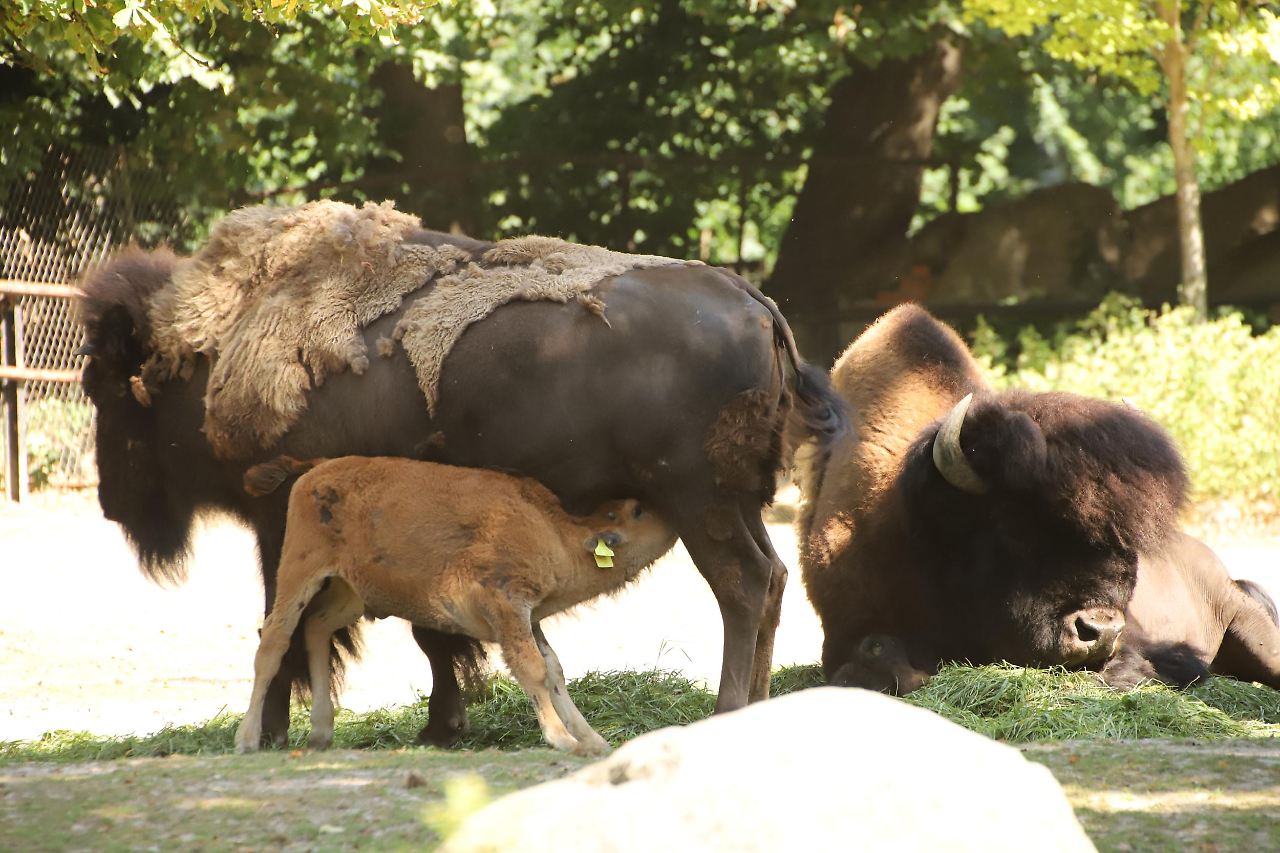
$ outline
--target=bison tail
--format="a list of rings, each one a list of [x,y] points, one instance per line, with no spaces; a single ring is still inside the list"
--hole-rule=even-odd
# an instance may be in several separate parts
[[[483,645],[478,641],[464,635],[450,635],[450,652],[452,656],[454,669],[464,695],[473,698],[478,697],[485,686],[488,678],[487,655]]]
[[[847,430],[849,420],[847,403],[834,389],[829,374],[806,362],[801,361],[796,363],[795,393],[797,402],[796,413],[808,433],[824,448]]]
[[[258,497],[270,494],[288,479],[302,475],[326,460],[322,459],[298,460],[288,456],[281,456],[271,461],[253,466],[246,471],[243,478],[243,489],[251,496]]]
[[[790,327],[774,301],[748,282],[736,276],[732,276],[733,283],[762,305],[771,315],[776,338],[791,364],[794,374],[793,388],[797,404],[792,419],[797,419],[807,437],[815,440],[823,450],[845,431],[848,425],[848,404],[835,390],[827,372],[805,361],[799,353]]]

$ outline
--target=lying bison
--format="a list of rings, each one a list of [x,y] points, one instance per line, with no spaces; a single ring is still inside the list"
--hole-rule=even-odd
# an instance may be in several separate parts
[[[907,692],[946,659],[1099,669],[1107,682],[1122,687],[1148,677],[1182,686],[1212,670],[1280,687],[1280,632],[1261,603],[1234,584],[1210,550],[1175,527],[1188,484],[1181,460],[1169,437],[1145,416],[1129,407],[1062,393],[992,392],[960,337],[917,306],[903,306],[886,314],[851,345],[833,368],[834,385],[856,412],[852,430],[825,450],[807,453],[800,480],[807,499],[800,520],[802,576],[825,633],[822,660],[825,676],[840,683]],[[894,653],[868,665],[867,637]]]
[[[270,606],[285,527],[287,493],[254,500],[240,486],[246,469],[271,457],[398,456],[513,472],[541,480],[571,512],[586,512],[611,498],[640,497],[671,523],[714,593],[724,621],[724,653],[717,709],[731,709],[767,695],[773,638],[786,574],[760,518],[780,463],[780,429],[789,412],[799,414],[820,442],[843,428],[843,407],[824,374],[800,361],[788,326],[774,305],[744,280],[719,268],[675,262],[601,277],[574,301],[512,301],[467,328],[444,358],[432,412],[413,365],[395,345],[403,318],[447,283],[446,278],[409,282],[385,313],[359,327],[353,339],[338,341],[346,352],[380,354],[337,370],[278,345],[272,355],[306,391],[293,399],[292,420],[279,439],[257,439],[253,453],[216,452],[208,418],[213,406],[258,369],[209,335],[192,342],[186,362],[166,373],[156,368],[163,344],[182,328],[157,328],[179,299],[203,299],[205,312],[225,311],[229,300],[191,290],[191,274],[224,269],[206,250],[189,260],[164,252],[125,254],[84,282],[81,312],[86,334],[84,387],[96,408],[100,504],[106,517],[122,524],[149,575],[179,577],[195,515],[208,510],[230,513],[254,528]],[[325,234],[322,249],[344,239],[351,250],[332,253],[362,283],[380,260],[424,246],[448,249],[451,268],[497,272],[505,284],[518,284],[522,269],[497,245],[413,228],[397,246],[362,261],[355,238],[379,233],[357,225]],[[250,287],[229,301],[248,304],[288,272],[288,291],[264,301],[265,314],[235,346],[258,347],[300,320],[296,306],[321,284],[298,272],[306,263],[268,241],[252,259]],[[454,739],[466,723],[457,676],[473,660],[474,644],[465,637],[418,628],[414,635],[430,659],[434,682],[425,740],[439,744]],[[265,735],[279,742],[286,733],[289,679],[305,684],[305,656],[296,641],[265,702]],[[554,279],[564,252],[538,261],[538,274]],[[215,229],[209,243],[231,252],[238,242]]]

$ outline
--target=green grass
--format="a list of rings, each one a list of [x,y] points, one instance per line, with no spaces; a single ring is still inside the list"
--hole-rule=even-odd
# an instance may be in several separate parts
[[[1030,669],[1005,665],[974,667],[946,666],[931,682],[905,700],[988,736],[1012,742],[1130,738],[1267,738],[1280,736],[1280,691],[1218,677],[1184,692],[1153,684],[1124,694],[1103,687],[1091,673]],[[569,684],[572,698],[602,736],[616,745],[653,729],[693,722],[709,716],[714,707],[714,693],[674,673],[650,671],[591,673]],[[82,732],[56,731],[36,741],[0,742],[0,764],[28,761],[77,761],[176,755],[207,755],[231,752],[239,715],[224,713],[201,725],[173,726],[143,737],[104,737]],[[531,704],[519,687],[507,678],[493,678],[470,708],[471,730],[460,746],[469,749],[518,749],[543,745]],[[339,712],[335,732],[335,747],[370,750],[410,747],[427,717],[426,699],[408,706],[361,713]],[[773,675],[773,695],[780,695],[822,683],[817,666],[784,667]],[[290,747],[301,748],[308,731],[306,709],[295,705],[290,733]]]

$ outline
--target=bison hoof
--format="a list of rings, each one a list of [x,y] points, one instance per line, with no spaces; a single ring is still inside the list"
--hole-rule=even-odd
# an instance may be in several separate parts
[[[416,740],[419,745],[443,748],[450,748],[455,747],[468,728],[466,717],[459,718],[452,715],[431,715],[427,723],[419,733]]]
[[[282,749],[286,747],[288,739],[288,731],[286,729],[281,731],[265,730],[261,733],[259,740],[259,747],[269,749]]]

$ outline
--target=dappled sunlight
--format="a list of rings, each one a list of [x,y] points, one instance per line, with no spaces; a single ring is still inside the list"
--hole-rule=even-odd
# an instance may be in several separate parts
[[[180,810],[194,810],[209,811],[216,810],[257,811],[263,806],[262,802],[241,797],[233,796],[209,796],[204,797],[179,800],[172,804],[172,808]]]
[[[1189,788],[1163,792],[1138,792],[1121,789],[1098,790],[1077,785],[1065,785],[1064,789],[1075,807],[1110,813],[1131,812],[1176,813],[1222,811],[1273,810],[1280,801],[1280,785],[1274,785],[1262,790],[1250,791],[1235,791],[1218,788],[1210,789]]]

